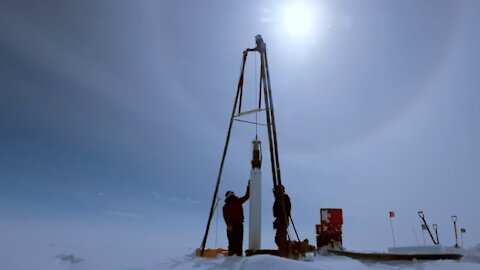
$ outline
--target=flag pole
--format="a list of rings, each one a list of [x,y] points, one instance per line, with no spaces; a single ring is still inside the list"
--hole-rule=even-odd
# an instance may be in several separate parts
[[[412,230],[414,234],[416,240],[417,246],[420,246],[420,243],[417,236],[414,226],[412,224]]]
[[[422,226],[422,230],[423,242],[424,246],[426,246],[425,233],[424,229],[423,228]]]
[[[421,224],[422,235],[423,239],[423,245],[426,246],[425,234],[425,230],[427,229],[425,224]]]
[[[461,237],[462,247],[464,247],[463,235],[463,231],[461,234]]]
[[[392,217],[396,216],[395,215],[393,211],[391,211],[389,212],[390,222],[391,228],[393,241],[394,247],[396,247],[396,243],[394,231],[393,226]]]

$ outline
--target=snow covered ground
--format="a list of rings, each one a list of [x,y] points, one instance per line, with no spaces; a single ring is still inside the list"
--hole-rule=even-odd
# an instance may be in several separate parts
[[[344,270],[351,269],[443,269],[480,269],[480,264],[474,262],[460,261],[462,262],[450,261],[420,262],[390,263],[365,263],[344,257],[330,256],[323,256],[315,258],[313,261],[295,261],[266,255],[244,258],[225,258],[214,260],[201,260],[197,258],[193,258],[176,261],[173,260],[163,265],[167,269],[177,269],[181,270],[198,269],[229,269],[248,270],[261,269],[268,270],[313,269],[330,269],[328,270],[340,269]]]
[[[266,255],[250,257],[225,257],[214,259],[199,258],[193,255],[176,255],[167,257],[159,255],[157,260],[150,256],[136,256],[136,260],[130,260],[134,257],[126,258],[108,256],[108,251],[103,251],[103,255],[90,257],[73,254],[60,254],[56,256],[43,258],[43,263],[31,261],[26,255],[23,259],[23,263],[18,264],[14,261],[10,261],[10,265],[6,265],[0,261],[0,269],[11,270],[22,269],[69,270],[94,270],[98,269],[107,270],[111,269],[126,270],[156,270],[165,269],[188,270],[208,270],[221,269],[249,270],[260,269],[267,270],[314,269],[336,270],[361,269],[373,270],[380,269],[399,269],[406,270],[410,269],[433,270],[469,269],[480,270],[480,243],[467,251],[468,255],[460,261],[434,261],[371,263],[362,262],[344,257],[332,256],[318,256],[308,261],[297,261]],[[134,255],[135,251],[131,250]]]

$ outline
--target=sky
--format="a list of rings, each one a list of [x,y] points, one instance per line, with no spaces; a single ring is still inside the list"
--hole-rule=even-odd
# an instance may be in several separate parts
[[[300,237],[315,243],[315,224],[320,223],[319,208],[344,208],[344,246],[358,250],[383,250],[393,245],[388,211],[396,211],[393,223],[397,245],[416,245],[423,242],[417,211],[423,210],[429,223],[439,224],[440,242],[446,246],[455,244],[451,215],[458,215],[458,226],[466,228],[465,247],[480,243],[478,208],[480,184],[480,120],[479,34],[478,1],[151,1],[0,1],[0,8],[0,247],[19,254],[27,245],[32,253],[53,247],[61,251],[90,247],[116,247],[125,253],[137,246],[168,252],[187,252],[199,246],[205,229],[238,80],[242,50],[254,46],[254,35],[261,34],[267,44],[283,182],[292,200],[292,214]],[[235,122],[219,193],[231,190],[242,195],[249,177],[251,140],[255,137],[255,126]],[[259,135],[264,148],[262,241],[265,247],[274,247],[271,211],[273,201],[266,132],[259,127]],[[311,27],[296,31],[284,18],[293,2],[300,2],[308,8]],[[252,56],[247,66],[245,88],[245,108],[254,107],[255,66],[260,60]],[[226,246],[225,227],[221,216],[214,215],[208,247]]]

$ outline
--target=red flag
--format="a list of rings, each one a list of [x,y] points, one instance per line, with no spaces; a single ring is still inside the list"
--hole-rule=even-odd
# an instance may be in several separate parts
[[[395,212],[394,211],[390,211],[389,214],[390,218],[395,217]]]

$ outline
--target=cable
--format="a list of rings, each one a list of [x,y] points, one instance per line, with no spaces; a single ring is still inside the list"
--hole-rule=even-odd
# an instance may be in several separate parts
[[[257,98],[257,93],[256,89],[257,81],[257,55],[255,52],[255,73],[254,71],[255,77],[255,82],[254,86],[255,100],[254,105],[256,104]],[[256,134],[255,139],[258,140],[258,112],[256,112],[255,115],[255,124],[256,122],[255,128],[255,132]]]

